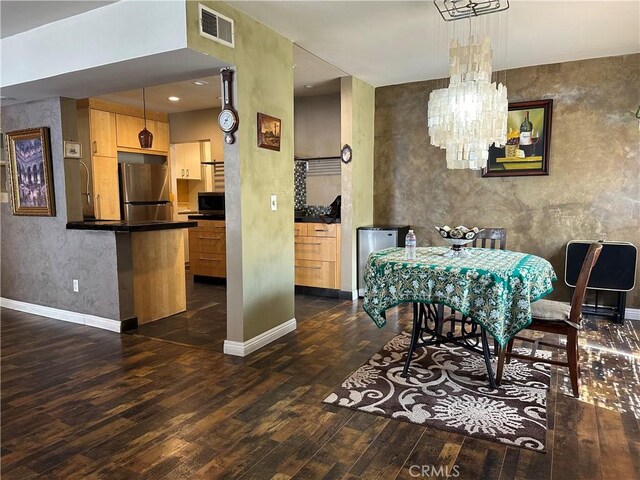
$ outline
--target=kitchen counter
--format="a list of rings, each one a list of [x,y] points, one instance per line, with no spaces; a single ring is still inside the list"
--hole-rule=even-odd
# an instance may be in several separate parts
[[[225,215],[223,214],[190,214],[192,215],[188,215],[188,219],[191,220],[225,220]]]
[[[177,229],[197,227],[197,223],[192,221],[119,221],[97,220],[87,220],[87,221],[68,222],[65,228],[79,230],[93,230],[123,232],[138,232]]]
[[[342,219],[338,218],[337,217],[334,221],[332,217],[323,217],[323,218],[316,216],[296,216],[293,220],[297,223],[322,223],[333,224],[331,223],[340,224]]]

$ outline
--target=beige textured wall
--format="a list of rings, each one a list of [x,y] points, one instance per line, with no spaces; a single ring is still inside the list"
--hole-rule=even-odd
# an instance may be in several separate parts
[[[208,54],[233,65],[235,70],[235,101],[239,116],[239,128],[236,134],[237,142],[232,145],[225,145],[225,190],[227,210],[227,335],[229,340],[245,341],[293,318],[294,314],[293,207],[293,46],[292,42],[223,2],[202,1],[201,3],[235,20],[235,48],[230,48],[201,37],[198,32],[198,2],[186,2],[187,14],[187,39],[189,48]],[[256,119],[258,111],[282,119],[280,152],[257,148]],[[270,194],[277,195],[278,211],[270,211]]]
[[[550,162],[550,175],[537,177],[481,178],[479,171],[447,170],[444,151],[430,145],[426,123],[426,107],[429,93],[437,82],[419,82],[376,89],[375,198],[375,221],[382,223],[408,223],[415,227],[419,245],[442,244],[433,225],[458,225],[507,227],[507,248],[540,255],[551,261],[559,278],[552,298],[568,300],[569,292],[563,281],[565,244],[571,239],[601,239],[633,242],[640,247],[640,135],[634,114],[640,104],[640,54],[515,69],[507,72],[506,81],[510,102],[553,98],[553,111]],[[640,287],[627,296],[629,307],[640,308]]]
[[[335,94],[296,98],[294,102],[294,122],[295,156],[300,157],[311,157],[338,156],[340,152],[341,101],[339,93]],[[341,186],[340,175],[324,175],[320,176],[307,176],[307,205],[328,205],[340,194]]]
[[[373,191],[375,90],[372,86],[355,77],[342,77],[341,82],[341,133],[342,143],[348,143],[352,148],[352,162],[342,165],[341,173],[342,191],[341,221],[342,225],[341,274],[341,290],[354,293],[357,289],[357,252],[356,231],[358,227],[373,224]]]

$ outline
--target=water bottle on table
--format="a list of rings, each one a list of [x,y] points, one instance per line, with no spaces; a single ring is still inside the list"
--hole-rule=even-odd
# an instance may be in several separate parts
[[[409,230],[405,238],[405,254],[406,260],[416,260],[416,251],[417,243],[416,236],[413,230]]]

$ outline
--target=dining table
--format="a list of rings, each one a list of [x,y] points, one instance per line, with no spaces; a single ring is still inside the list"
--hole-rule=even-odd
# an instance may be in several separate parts
[[[494,374],[491,365],[488,335],[493,338],[497,348],[505,348],[509,341],[532,321],[531,303],[551,293],[557,276],[552,266],[546,259],[529,253],[483,248],[465,248],[461,252],[454,252],[448,247],[418,247],[414,259],[407,259],[405,249],[396,247],[373,252],[369,257],[364,272],[365,289],[363,308],[380,329],[386,324],[386,310],[404,303],[413,303],[413,319],[410,345],[402,376],[408,376],[412,355],[417,347],[451,343],[482,354],[485,360],[490,385],[495,388]],[[461,314],[444,317],[444,305]],[[444,323],[450,323],[450,329],[447,333],[443,329]]]

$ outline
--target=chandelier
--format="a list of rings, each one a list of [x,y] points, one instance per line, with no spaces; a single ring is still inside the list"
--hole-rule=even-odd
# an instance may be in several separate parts
[[[488,151],[491,144],[501,147],[506,144],[508,106],[507,90],[504,85],[491,82],[492,68],[492,50],[489,38],[485,37],[480,41],[471,35],[466,45],[459,44],[456,40],[452,40],[449,52],[450,56],[449,69],[450,80],[447,88],[435,90],[430,93],[428,104],[428,126],[431,144],[446,149],[447,169],[478,169],[485,168],[488,160]],[[460,5],[466,1],[454,2]]]

